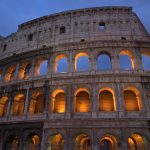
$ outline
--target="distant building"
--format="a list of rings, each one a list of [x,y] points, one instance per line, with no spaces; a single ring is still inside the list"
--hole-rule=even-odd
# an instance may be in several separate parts
[[[143,56],[147,56],[150,61],[150,37],[140,20],[130,7],[97,7],[63,12],[39,18],[19,25],[18,31],[7,37],[0,37],[0,150],[149,150],[150,141],[150,71],[144,68]],[[126,56],[123,63],[125,67],[121,65],[121,57]]]

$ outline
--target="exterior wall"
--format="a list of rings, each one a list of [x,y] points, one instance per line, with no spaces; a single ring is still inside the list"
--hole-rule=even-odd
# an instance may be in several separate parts
[[[92,150],[100,150],[100,139],[106,134],[114,135],[117,139],[116,149],[125,150],[129,148],[127,142],[129,137],[135,133],[145,137],[146,144],[145,149],[148,149],[150,142],[149,124],[150,114],[150,87],[149,80],[150,72],[143,69],[142,64],[142,52],[150,52],[150,38],[137,16],[133,13],[131,8],[125,7],[105,7],[103,8],[95,8],[70,11],[40,18],[20,25],[18,31],[6,38],[3,38],[0,42],[0,58],[1,56],[0,65],[1,72],[0,89],[0,96],[8,96],[7,110],[4,117],[0,117],[0,149],[4,149],[3,144],[8,136],[15,133],[20,139],[20,145],[19,150],[23,149],[23,144],[27,136],[31,133],[35,133],[39,135],[41,140],[40,147],[41,150],[47,149],[47,140],[52,136],[59,133],[63,136],[65,142],[64,147],[65,150],[71,150],[75,145],[74,139],[77,135],[82,133],[87,134],[90,138]],[[141,97],[142,109],[138,112],[125,112],[123,92],[127,87],[133,87],[139,91]],[[104,88],[110,88],[114,91],[115,97],[115,102],[116,110],[113,112],[100,112],[98,108],[99,91]],[[75,93],[79,88],[84,88],[88,90],[90,99],[90,112],[84,113],[74,112],[74,105]],[[50,106],[52,98],[52,93],[57,89],[62,89],[66,95],[66,111],[63,113],[54,113],[50,111]],[[44,95],[43,99],[44,109],[42,113],[34,114],[29,114],[29,106],[32,95],[35,90],[41,91]],[[24,114],[20,116],[12,116],[10,112],[12,107],[13,97],[20,92],[24,93],[26,97],[24,110]],[[119,55],[122,50],[126,50],[131,51],[135,66],[133,70],[121,70],[119,67]],[[90,67],[89,71],[83,71],[79,72],[75,70],[75,56],[82,52],[86,53],[89,57]],[[111,70],[97,70],[97,58],[101,52],[106,52],[110,55],[112,68]],[[65,55],[68,61],[68,73],[55,73],[55,58],[60,55]],[[31,62],[31,71],[28,79],[18,79],[18,73],[23,62]],[[48,65],[47,74],[41,76],[36,74],[36,70],[38,62],[43,60],[48,60]],[[5,82],[5,76],[9,67],[15,66],[15,71],[13,80],[9,82]],[[103,32],[98,30],[98,26],[101,21],[106,22],[106,28]],[[66,34],[59,34],[59,30],[61,26],[66,26]],[[29,34],[33,34],[33,41],[27,41]],[[6,50],[3,49],[5,44],[7,44]]]

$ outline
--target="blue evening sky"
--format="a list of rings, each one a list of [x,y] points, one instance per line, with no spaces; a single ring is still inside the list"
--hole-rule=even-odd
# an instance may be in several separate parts
[[[33,19],[36,18],[50,14],[60,12],[62,11],[76,9],[90,7],[113,6],[132,6],[134,11],[135,11],[140,18],[147,30],[150,32],[150,0],[0,0],[0,35],[5,36],[6,36],[17,30],[17,26],[22,23]]]

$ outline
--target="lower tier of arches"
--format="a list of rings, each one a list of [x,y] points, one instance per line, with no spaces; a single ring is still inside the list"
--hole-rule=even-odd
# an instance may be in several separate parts
[[[60,120],[53,120],[50,122],[33,122],[4,124],[4,125],[0,124],[0,149],[3,150],[149,150],[150,142],[150,138],[149,127],[147,126],[148,122],[146,121],[130,121],[126,120],[118,121],[113,120],[111,121],[102,121],[98,120],[94,121],[88,120],[69,120],[64,121]]]

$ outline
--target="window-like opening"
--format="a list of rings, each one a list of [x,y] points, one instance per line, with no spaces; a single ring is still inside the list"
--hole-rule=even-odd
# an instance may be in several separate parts
[[[55,135],[50,137],[47,142],[47,149],[50,150],[63,150],[64,148],[64,142],[65,142],[61,134],[57,134]]]
[[[12,115],[23,115],[24,111],[25,101],[25,95],[23,94],[17,94],[14,98],[13,100],[11,112]]]
[[[85,39],[81,39],[80,42],[85,42]]]
[[[85,53],[80,53],[76,55],[75,60],[75,70],[78,71],[88,71],[90,67],[89,58],[89,56]]]
[[[101,54],[98,56],[97,63],[97,69],[100,70],[108,70],[112,69],[110,56],[109,55],[104,53],[105,54]]]
[[[6,82],[13,81],[15,78],[15,74],[16,70],[15,66],[12,66],[8,68],[5,75],[5,80]]]
[[[55,113],[64,113],[65,111],[65,109],[66,105],[65,107],[66,103],[66,95],[63,90],[59,89],[57,90],[55,90],[52,95],[50,105],[50,110]]]
[[[28,37],[28,41],[32,41],[33,39],[33,34],[29,34]]]
[[[42,92],[37,90],[33,92],[30,102],[29,109],[29,113],[32,114],[36,114],[44,112],[43,111],[44,103],[43,105],[43,100],[44,96]]]
[[[129,87],[130,88],[126,88],[123,93],[124,95],[124,101],[125,107],[125,111],[132,112],[136,112],[141,110],[142,109],[142,105],[141,98],[139,91],[135,88]]]
[[[150,70],[150,55],[144,54],[142,54],[142,58],[143,68],[145,70]]]
[[[105,30],[105,23],[104,22],[100,22],[99,25],[99,30],[101,31]]]
[[[85,134],[82,134],[78,135],[75,139],[75,145],[74,143],[75,147],[74,149],[77,150],[91,150],[91,142],[90,137]]]
[[[7,111],[8,97],[6,96],[4,96],[0,98],[0,117],[6,116],[5,115]]]
[[[122,40],[126,40],[126,37],[121,37]]]
[[[105,135],[104,136],[100,141],[100,149],[105,150],[116,150],[117,146],[117,141],[116,137],[113,136],[108,134],[107,136],[107,134]]]
[[[66,56],[64,55],[59,55],[55,58],[54,67],[54,71],[57,73],[64,73],[68,72],[68,61]]]
[[[66,29],[63,25],[61,28],[60,26],[60,34],[62,34],[66,33]]]
[[[39,150],[40,148],[40,137],[36,134],[30,134],[27,138],[25,142],[25,146],[24,144],[25,149],[30,150]]]
[[[128,142],[129,150],[145,150],[146,148],[146,144],[145,146],[146,140],[144,139],[143,138],[141,135],[137,134],[133,134],[128,138]]]
[[[127,50],[123,51],[121,51],[119,55],[119,59],[120,69],[123,70],[130,70],[134,69],[134,59],[132,53]]]
[[[3,51],[6,51],[7,49],[7,44],[4,44],[3,49]]]
[[[84,90],[80,91],[76,94],[75,99],[75,110],[74,108],[75,112],[90,112],[90,102],[89,93],[86,91],[82,91]]]
[[[20,141],[18,136],[14,135],[10,135],[6,140],[3,146],[3,149],[6,150],[19,150],[19,145]]]
[[[115,110],[114,105],[114,97],[112,93],[108,90],[104,90],[100,92],[99,97],[99,111],[110,112],[114,111]]]

